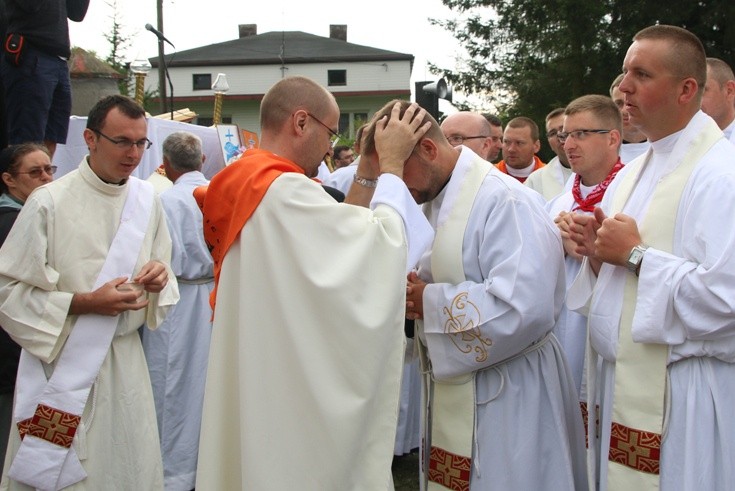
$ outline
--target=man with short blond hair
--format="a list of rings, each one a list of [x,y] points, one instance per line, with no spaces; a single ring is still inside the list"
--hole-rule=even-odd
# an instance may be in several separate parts
[[[562,130],[564,119],[564,108],[556,108],[549,113],[546,117],[546,134],[549,145],[556,155],[547,165],[531,174],[524,184],[538,192],[548,201],[557,196],[564,191],[564,187],[572,172],[562,144],[559,141],[557,137]]]
[[[735,144],[735,76],[731,67],[722,60],[715,58],[707,58],[707,78],[702,99],[702,110],[713,118],[728,139]]]
[[[528,117],[517,117],[508,122],[503,135],[503,155],[504,159],[497,164],[498,170],[513,177],[523,184],[531,173],[540,169],[545,165],[536,154],[540,150],[539,131],[537,124]]]
[[[547,210],[561,231],[565,254],[567,289],[571,284],[581,267],[582,257],[574,251],[575,245],[569,238],[570,214],[577,213],[590,214],[603,198],[605,191],[623,165],[618,155],[622,134],[622,117],[615,103],[608,97],[600,95],[587,95],[574,100],[565,109],[562,115],[564,119],[563,127],[559,134],[559,141],[574,173],[571,187],[548,203]],[[587,334],[587,317],[569,310],[564,306],[554,331],[566,354],[581,402],[585,400],[582,393],[582,383]]]

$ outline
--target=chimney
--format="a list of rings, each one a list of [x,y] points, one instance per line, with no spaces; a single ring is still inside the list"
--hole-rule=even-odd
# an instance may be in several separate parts
[[[339,40],[347,42],[347,25],[336,25],[332,24],[330,27],[330,38]]]
[[[257,35],[257,24],[238,24],[239,34],[239,38],[242,38]]]

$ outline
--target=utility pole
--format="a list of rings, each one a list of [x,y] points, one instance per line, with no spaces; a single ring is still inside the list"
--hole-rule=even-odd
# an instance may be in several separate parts
[[[168,113],[167,102],[166,77],[164,55],[164,42],[162,39],[158,39],[158,52],[159,62],[158,66],[159,92],[161,113]],[[164,32],[163,25],[163,0],[156,0],[157,4],[157,28],[160,33]]]

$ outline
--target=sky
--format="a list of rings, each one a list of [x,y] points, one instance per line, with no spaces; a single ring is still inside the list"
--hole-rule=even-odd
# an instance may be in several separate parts
[[[440,76],[429,73],[427,61],[454,69],[456,56],[462,52],[456,40],[445,29],[430,24],[429,18],[443,19],[457,16],[439,0],[417,0],[413,1],[391,0],[344,0],[340,2],[320,0],[267,0],[259,3],[242,0],[163,0],[164,35],[176,46],[175,50],[166,44],[166,54],[238,38],[238,24],[257,24],[258,34],[273,31],[301,31],[328,37],[330,24],[347,24],[347,42],[415,55],[415,59],[411,80],[411,88],[414,81],[437,80]],[[157,38],[144,28],[145,24],[157,25],[156,0],[117,0],[120,22],[124,34],[132,38],[132,43],[126,57],[127,61],[132,61],[137,57],[149,58],[157,55]],[[113,11],[112,0],[91,0],[87,15],[81,23],[70,22],[71,45],[94,51],[102,58],[109,54],[110,46],[103,35],[111,30]]]

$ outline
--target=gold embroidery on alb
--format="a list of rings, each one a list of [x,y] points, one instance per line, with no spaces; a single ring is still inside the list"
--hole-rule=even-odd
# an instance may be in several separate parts
[[[463,353],[467,354],[473,351],[477,354],[475,361],[479,363],[485,362],[488,357],[488,349],[492,344],[491,338],[482,338],[479,327],[481,323],[480,312],[476,305],[467,300],[468,292],[462,292],[454,297],[449,307],[444,307],[443,311],[447,316],[445,323],[445,333],[451,334],[450,338],[457,348]]]

